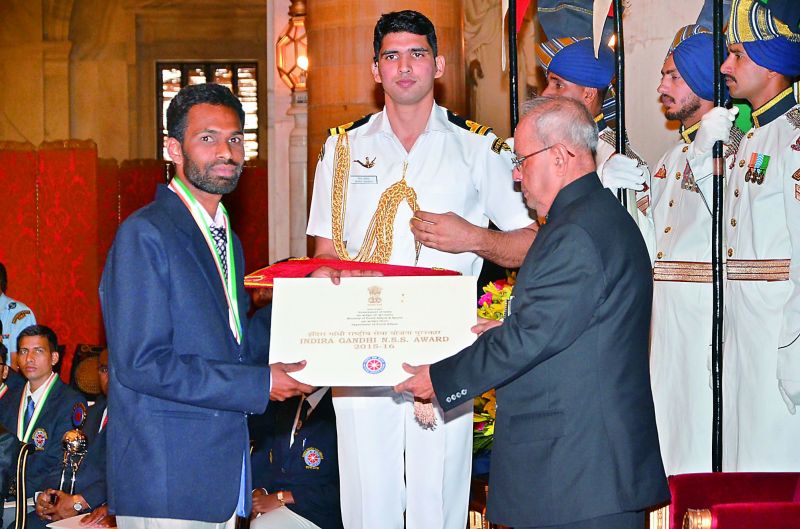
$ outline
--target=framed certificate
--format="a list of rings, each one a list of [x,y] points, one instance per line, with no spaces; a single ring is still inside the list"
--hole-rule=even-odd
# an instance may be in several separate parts
[[[475,277],[461,276],[407,276],[403,277],[365,277],[343,278],[338,286],[326,278],[275,279],[270,346],[270,363],[306,360],[307,364],[303,370],[290,374],[297,380],[315,386],[392,386],[411,376],[401,368],[404,362],[414,365],[429,364],[457,353],[477,338],[469,329],[476,324]]]

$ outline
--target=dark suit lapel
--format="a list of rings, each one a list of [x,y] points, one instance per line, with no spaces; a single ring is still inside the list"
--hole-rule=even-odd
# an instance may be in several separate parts
[[[227,327],[229,321],[227,301],[217,267],[204,237],[189,211],[175,193],[170,190],[165,186],[159,186],[156,198],[165,208],[168,216],[186,239],[184,246],[188,252],[192,256],[215,298],[216,305]]]

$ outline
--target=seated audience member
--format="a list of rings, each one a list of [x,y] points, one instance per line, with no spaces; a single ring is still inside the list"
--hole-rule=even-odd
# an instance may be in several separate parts
[[[0,263],[0,322],[3,326],[4,330],[0,333],[0,341],[6,348],[6,363],[13,369],[17,369],[16,354],[17,338],[21,330],[36,324],[36,319],[31,309],[25,304],[6,295],[8,283],[8,278],[7,271],[3,263]]]
[[[264,414],[250,416],[250,430],[255,446],[252,456],[253,492],[252,529],[289,529],[342,528],[340,503],[336,423],[330,390],[326,386],[307,395],[288,399],[282,402],[271,401]],[[250,357],[265,364],[269,363],[269,333],[271,325],[271,304],[256,312],[250,320],[247,337]]]
[[[72,421],[73,411],[77,405],[87,406],[84,397],[62,383],[52,369],[59,359],[56,334],[51,328],[41,325],[32,325],[22,330],[17,337],[18,365],[27,382],[15,389],[9,389],[0,408],[0,424],[15,434],[20,442],[33,444],[34,449],[28,457],[26,477],[26,497],[33,497],[35,492],[58,486],[60,477],[63,455],[61,441],[65,432],[73,428]]]
[[[98,369],[99,384],[101,393],[94,405],[90,407],[83,429],[89,442],[87,453],[79,468],[75,485],[76,494],[70,495],[60,490],[48,489],[37,498],[36,505],[37,518],[29,521],[28,529],[44,528],[48,523],[92,511],[89,515],[84,517],[81,522],[84,526],[105,527],[114,525],[113,517],[109,516],[107,511],[106,470],[106,441],[105,428],[108,418],[107,412],[108,374],[108,352],[106,348],[99,356]]]
[[[0,425],[0,500],[5,500],[8,494],[12,478],[15,472],[15,463],[17,451],[19,447],[19,443],[14,435]],[[5,362],[6,355],[0,354],[0,406],[5,406],[7,401],[3,400],[9,390],[6,382],[10,369]],[[2,527],[3,510],[0,508],[0,527]]]
[[[21,387],[25,382],[22,376],[17,373],[10,365],[9,360],[8,350],[4,344],[0,343],[0,374],[2,378],[0,378],[0,399],[9,391]],[[3,335],[3,324],[0,320],[0,335]]]
[[[252,457],[253,481],[253,509],[251,529],[342,529],[340,505],[335,413],[329,388],[323,387],[306,396],[295,397],[282,402],[271,402],[264,415],[251,417],[251,435],[257,444]]]

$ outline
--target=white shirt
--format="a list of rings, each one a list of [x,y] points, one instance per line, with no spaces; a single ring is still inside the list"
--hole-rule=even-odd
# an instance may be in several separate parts
[[[355,256],[364,242],[365,235],[382,193],[402,178],[404,162],[407,162],[406,182],[416,193],[420,210],[436,213],[453,212],[476,226],[487,227],[490,219],[503,231],[526,227],[533,222],[521,194],[513,189],[511,151],[499,148],[503,142],[491,133],[481,135],[462,128],[449,120],[447,110],[434,103],[427,125],[410,151],[406,150],[393,131],[385,110],[370,116],[366,124],[348,130],[351,163],[345,207],[343,238],[350,256]],[[334,157],[338,136],[330,136],[324,146],[321,160],[317,165],[307,235],[333,239],[331,197]],[[413,214],[406,202],[401,202],[394,221],[393,249],[389,264],[413,265],[416,257],[415,241],[408,225]],[[417,265],[423,267],[439,267],[477,276],[481,269],[483,259],[472,253],[453,254],[442,252],[422,246]]]
[[[306,422],[325,394],[330,388],[328,387],[321,387],[307,396],[302,396],[298,405],[291,430],[289,447],[291,447],[294,442],[294,436],[298,423],[303,404],[306,400],[309,404],[309,409],[306,418]]]

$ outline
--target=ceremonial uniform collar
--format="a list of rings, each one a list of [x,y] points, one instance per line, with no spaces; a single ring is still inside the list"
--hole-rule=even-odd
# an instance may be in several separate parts
[[[605,114],[601,112],[601,113],[596,116],[595,115],[594,121],[596,122],[598,129],[598,131],[602,131],[607,128],[608,128],[608,125],[605,119],[604,115]]]
[[[691,144],[694,140],[698,130],[700,126],[700,121],[691,126],[687,128],[681,126],[680,133],[683,140],[686,144]]]
[[[793,91],[791,86],[773,98],[763,106],[752,112],[753,125],[757,128],[765,126],[787,112],[797,104]]]
[[[603,188],[598,176],[596,172],[591,172],[577,179],[566,186],[559,191],[551,206],[546,218],[548,222],[553,220],[554,215],[556,216],[568,207],[572,203],[583,196],[592,192]]]
[[[451,130],[445,111],[434,102],[432,106],[431,113],[423,133],[433,131],[446,132]],[[365,136],[382,133],[392,136],[396,136],[391,127],[385,107],[382,112],[377,115],[372,122],[366,127]]]

